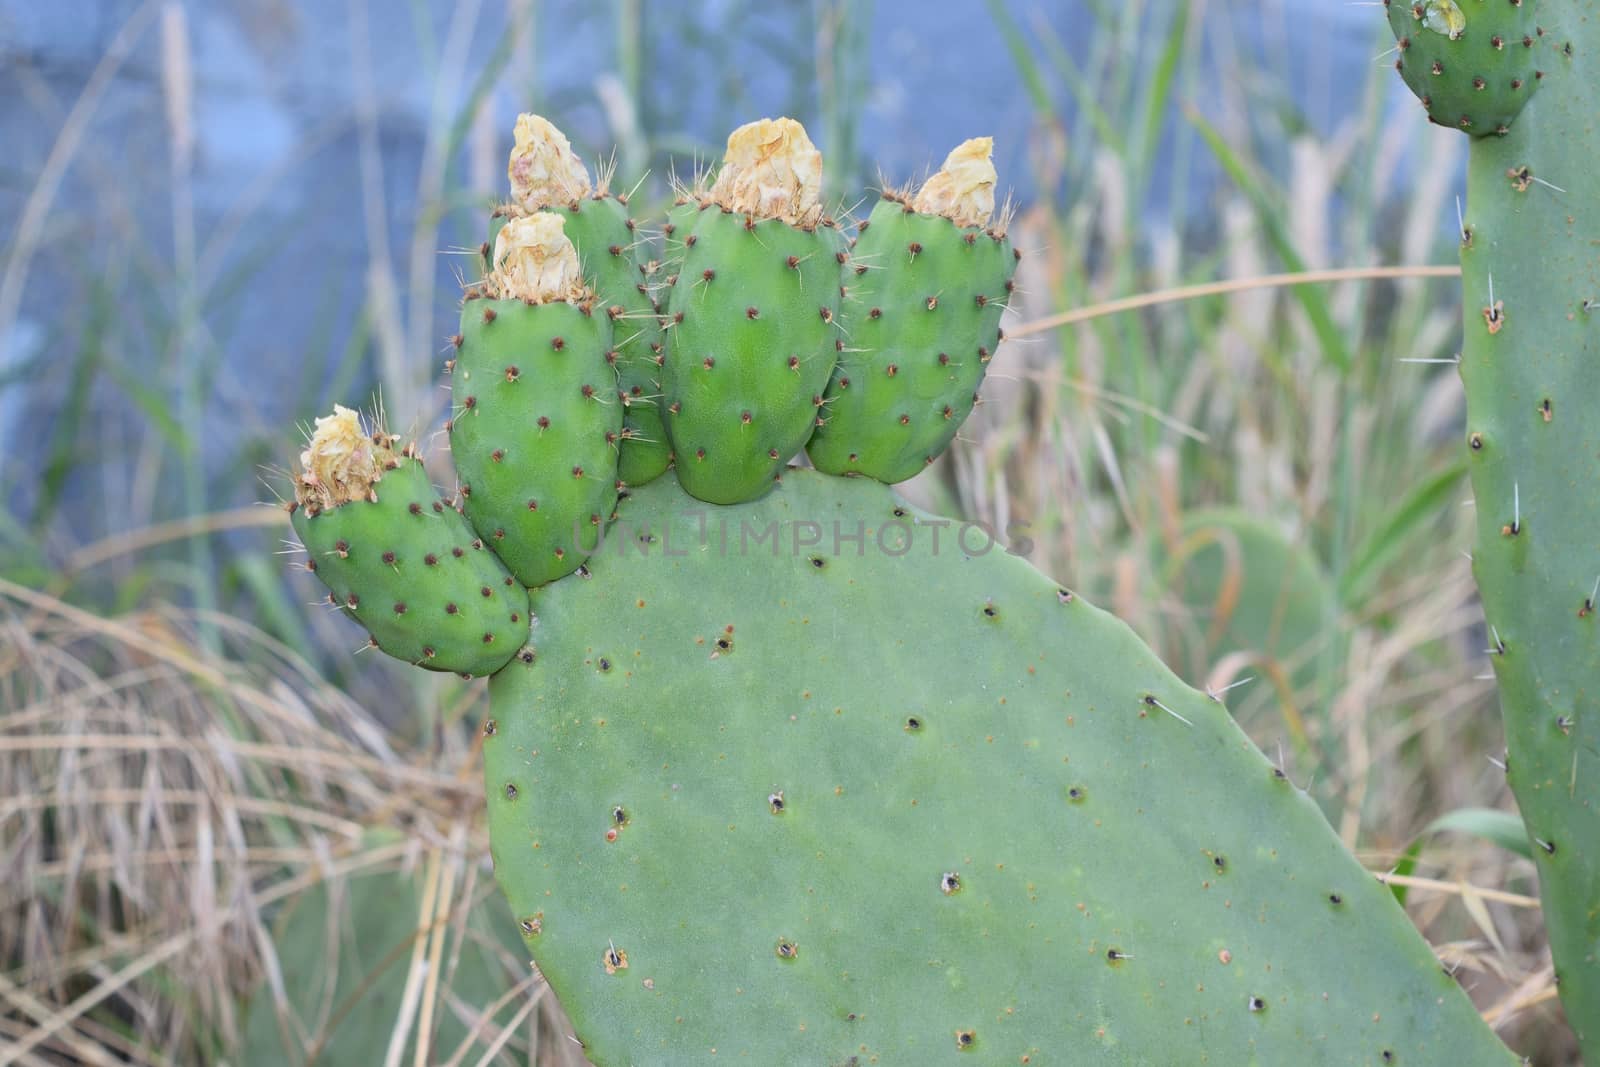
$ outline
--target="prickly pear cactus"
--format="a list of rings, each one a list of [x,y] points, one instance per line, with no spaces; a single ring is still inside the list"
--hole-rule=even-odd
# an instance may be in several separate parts
[[[1000,318],[1011,284],[1016,259],[1002,228],[990,228],[996,175],[990,159],[991,138],[975,138],[956,148],[915,197],[887,193],[860,228],[847,278],[849,299],[842,314],[846,343],[825,394],[826,410],[807,449],[815,467],[832,474],[863,474],[891,484],[912,478],[944,451],[977,402],[979,385],[998,344]]]
[[[437,497],[413,445],[394,452],[398,439],[382,430],[363,427],[356,412],[338,407],[333,415],[318,419],[314,435],[301,460],[291,521],[308,554],[304,565],[327,584],[329,600],[368,629],[372,643],[390,655],[429,669],[475,674],[492,674],[523,646],[531,624],[527,594],[452,505]]]
[[[820,417],[826,387],[843,337],[838,324],[842,252],[831,237],[819,203],[821,157],[798,122],[784,119],[753,122],[730,135],[725,163],[688,232],[675,223],[685,249],[668,297],[667,359],[662,380],[668,430],[681,483],[692,496],[720,505],[753,499],[767,491],[786,463],[805,446]]]
[[[1396,69],[1424,105],[1432,122],[1478,135],[1504,134],[1541,83],[1546,54],[1539,46],[1544,32],[1538,23],[1539,0],[1384,0],[1389,23],[1397,39]]]
[[[1387,892],[1341,848],[1313,802],[1249,744],[1221,705],[1183,685],[1120,623],[1001,551],[983,534],[916,511],[872,481],[793,471],[761,502],[707,512],[666,479],[629,496],[586,581],[557,583],[536,592],[537,657],[496,674],[483,746],[495,867],[532,952],[596,1063],[912,1063],[977,1062],[1481,1064],[1510,1060]]]
[[[483,745],[495,870],[533,957],[568,1008],[590,1058],[601,1064],[700,1064],[717,1055],[761,1063],[980,1062],[1481,1064],[1509,1059],[1387,893],[1342,848],[1312,802],[1248,742],[1219,703],[1186,687],[1123,625],[1004,552],[982,531],[916,512],[877,482],[785,467],[815,429],[837,346],[840,277],[855,267],[814,201],[819,159],[797,124],[782,119],[737,131],[706,207],[679,207],[668,242],[684,249],[670,308],[665,385],[677,476],[618,493],[613,317],[600,311],[559,212],[512,215],[497,236],[488,277],[468,294],[454,370],[451,436],[466,511],[480,537],[450,559],[506,561],[501,585],[539,617],[531,641],[452,668],[493,675]],[[1004,246],[950,212],[963,187],[954,183],[895,224],[936,244],[942,293],[990,294],[1010,270]],[[385,467],[313,441],[300,482],[303,495],[343,486],[336,514],[366,506],[386,530],[417,515],[386,502]],[[381,569],[316,570],[366,603],[393,599],[405,578]],[[974,349],[993,322],[976,297],[943,330]],[[356,613],[392,651],[426,634],[379,629],[394,620]],[[905,277],[886,268],[883,301],[905,301]],[[305,523],[308,544],[324,552],[323,516]],[[874,447],[888,478],[904,456]]]
[[[1600,201],[1600,174],[1592,163],[1600,151],[1600,25],[1592,5],[1565,0],[1545,0],[1529,56],[1544,73],[1543,88],[1504,136],[1472,143],[1462,253],[1465,334],[1459,370],[1467,393],[1466,449],[1476,504],[1478,536],[1472,560],[1490,629],[1491,660],[1499,680],[1508,752],[1507,775],[1533,843],[1557,980],[1569,1022],[1591,1062],[1600,1062],[1600,630],[1600,561],[1594,538],[1600,519],[1600,436],[1588,409],[1600,392],[1600,279],[1594,244]]]

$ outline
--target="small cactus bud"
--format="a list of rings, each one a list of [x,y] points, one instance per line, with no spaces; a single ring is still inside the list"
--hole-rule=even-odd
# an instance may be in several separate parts
[[[795,225],[811,226],[821,218],[820,196],[823,159],[800,123],[790,118],[762,119],[739,127],[729,135],[723,165],[711,189],[710,198],[721,207],[761,218],[778,218]]]
[[[583,280],[577,251],[565,233],[562,217],[545,211],[507,221],[496,236],[493,265],[485,283],[496,299],[518,299],[533,303],[560,301],[576,303],[589,295]]]
[[[296,500],[313,513],[357,500],[368,499],[385,469],[392,469],[393,454],[388,445],[374,442],[389,440],[385,435],[367,433],[358,412],[336,404],[333,414],[316,418],[314,431],[300,458],[300,469],[295,480]]]
[[[518,116],[514,131],[515,143],[509,158],[508,170],[513,200],[526,211],[536,211],[554,204],[566,204],[587,197],[591,190],[590,178],[582,161],[576,156],[566,136],[543,116],[525,113]]]
[[[992,137],[981,137],[967,140],[950,152],[939,171],[925,182],[912,201],[912,208],[919,213],[945,216],[962,227],[987,225],[994,209],[994,192],[997,176],[992,160]]]

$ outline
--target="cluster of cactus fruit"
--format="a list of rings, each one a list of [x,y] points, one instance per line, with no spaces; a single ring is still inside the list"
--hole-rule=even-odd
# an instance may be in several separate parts
[[[292,519],[331,601],[365,625],[375,646],[423,667],[492,677],[482,745],[495,871],[536,963],[564,1003],[595,1063],[702,1063],[715,1054],[771,1063],[971,1062],[1490,1063],[1509,1057],[1386,891],[1343,849],[1312,801],[1246,739],[1217,698],[1186,687],[1124,625],[980,537],[912,508],[891,490],[940,455],[976,402],[1018,259],[993,215],[996,179],[987,138],[965,142],[920,189],[888,192],[859,226],[826,214],[819,196],[821,157],[798,122],[764,120],[735,130],[715,179],[684,189],[661,223],[637,221],[544,118],[521,116],[510,164],[511,200],[498,209],[452,345],[449,436],[459,490],[440,498],[411,447],[343,408],[317,422],[297,473]],[[789,466],[804,449],[815,471]]]
[[[820,201],[821,154],[792,119],[763,120],[735,130],[715,182],[684,193],[658,249],[604,180],[596,187],[565,136],[540,115],[522,115],[510,161],[511,199],[493,211],[482,279],[467,288],[451,360],[452,412],[446,424],[460,488],[455,500],[440,500],[428,488],[416,451],[343,409],[320,420],[301,461],[294,523],[334,601],[355,615],[384,651],[431,669],[490,674],[522,648],[531,616],[519,587],[537,588],[577,571],[601,541],[621,493],[659,478],[672,463],[686,492],[722,506],[753,500],[768,492],[802,448],[820,470],[902,482],[943,452],[978,399],[978,386],[1000,336],[999,319],[1017,258],[1001,228],[992,228],[995,176],[988,138],[969,140],[914,194],[888,191],[852,246]]]

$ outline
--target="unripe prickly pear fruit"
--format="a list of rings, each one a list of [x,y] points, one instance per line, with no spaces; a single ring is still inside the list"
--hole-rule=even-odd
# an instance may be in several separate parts
[[[379,429],[369,433],[353,410],[338,406],[332,415],[319,418],[296,475],[292,522],[308,553],[307,566],[330,588],[329,601],[359,621],[382,651],[429,669],[487,676],[502,667],[524,644],[531,624],[527,590],[515,581],[455,508],[437,496],[412,445],[396,453],[397,438]]]
[[[783,118],[749,123],[730,134],[725,162],[690,228],[675,221],[674,240],[681,235],[683,253],[668,300],[667,337],[669,350],[662,380],[667,424],[680,482],[692,496],[723,505],[754,499],[767,491],[788,460],[804,446],[822,412],[823,394],[844,334],[839,330],[840,266],[820,202],[821,156],[797,121]]]
[[[1505,133],[1542,80],[1536,47],[1544,33],[1535,20],[1540,0],[1384,0],[1388,20],[1397,40],[1398,54],[1395,66],[1436,124],[1461,129],[1475,136]]]
[[[977,402],[979,385],[999,342],[999,321],[1017,259],[1002,229],[990,228],[996,179],[989,138],[976,138],[959,145],[915,196],[887,193],[861,228],[852,255],[843,329],[849,339],[828,385],[826,413],[807,449],[816,468],[832,474],[863,474],[890,484],[910,478],[934,460],[948,445]]]
[[[496,236],[495,267],[480,286],[469,291],[463,306],[457,352],[451,366],[453,407],[449,433],[467,518],[523,585],[538,586],[576,570],[598,543],[602,527],[614,507],[623,406],[618,402],[611,322],[583,280],[576,250],[564,234],[562,215],[542,212],[510,219]]]
[[[659,317],[654,298],[653,266],[634,220],[628,214],[626,196],[609,192],[609,174],[602,172],[598,186],[591,185],[589,174],[562,132],[541,116],[526,113],[518,116],[508,169],[512,201],[496,209],[491,218],[491,245],[507,219],[546,210],[563,216],[566,235],[578,252],[583,277],[595,292],[595,305],[613,319],[618,385],[616,396],[623,409],[618,476],[623,483],[635,487],[656,478],[668,468],[671,455],[660,413],[660,364],[663,354]]]

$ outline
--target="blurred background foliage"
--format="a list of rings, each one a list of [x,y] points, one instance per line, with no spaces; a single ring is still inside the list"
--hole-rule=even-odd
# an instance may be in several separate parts
[[[1196,0],[705,0],[113,0],[58,6],[0,0],[0,855],[13,873],[0,912],[0,1063],[351,1062],[347,1048],[390,1063],[580,1062],[556,1008],[507,931],[486,863],[475,742],[484,688],[355,653],[363,637],[319,603],[315,583],[289,569],[288,526],[270,504],[310,417],[337,402],[383,405],[392,424],[433,439],[445,412],[438,363],[521,109],[549,115],[590,163],[611,158],[642,219],[742,121],[785,112],[804,120],[826,157],[829,202],[864,215],[873,184],[921,177],[960,139],[991,133],[1026,257],[982,405],[949,455],[905,490],[934,510],[991,523],[1039,566],[1128,618],[1188,681],[1225,695],[1254,740],[1316,797],[1347,844],[1401,894],[1424,934],[1511,1043],[1543,1063],[1567,1059],[1528,863],[1516,843],[1481,615],[1467,565],[1468,493],[1458,458],[1463,402],[1453,366],[1460,302],[1453,270],[1464,144],[1427,124],[1388,69],[1386,31],[1369,4]],[[442,485],[452,479],[442,437],[428,453]]]

